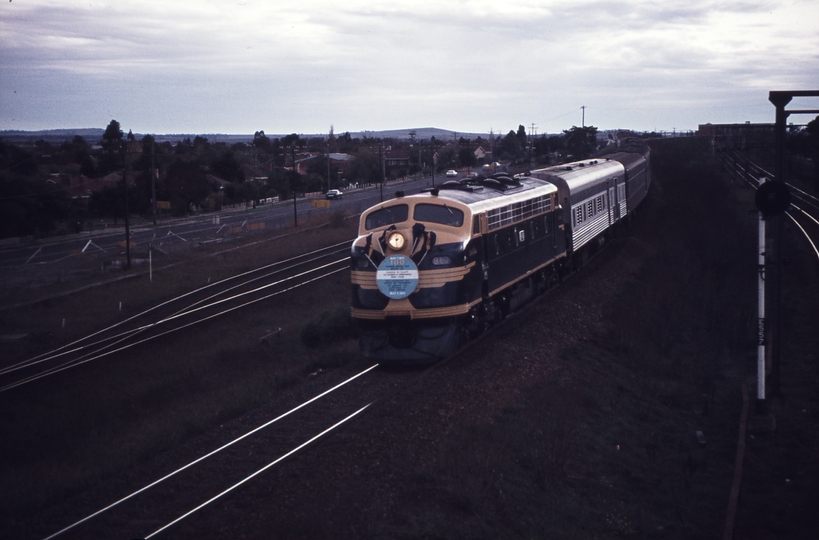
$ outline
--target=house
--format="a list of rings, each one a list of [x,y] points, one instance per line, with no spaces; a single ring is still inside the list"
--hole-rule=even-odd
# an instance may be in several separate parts
[[[484,160],[488,155],[491,160],[491,150],[485,150],[482,145],[478,145],[473,152],[477,160]]]
[[[409,169],[410,161],[409,149],[398,149],[394,150],[389,146],[385,151],[384,156],[384,162],[385,168],[389,170],[394,169]]]
[[[45,183],[56,185],[64,188],[68,197],[85,205],[90,201],[91,194],[109,188],[119,187],[123,177],[122,172],[115,172],[101,178],[90,178],[82,174],[56,173],[51,174]],[[127,175],[127,179],[129,186],[133,186],[139,173],[130,170]]]

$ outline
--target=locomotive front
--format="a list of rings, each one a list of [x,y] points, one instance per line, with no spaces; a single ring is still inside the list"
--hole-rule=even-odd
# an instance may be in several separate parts
[[[351,248],[352,315],[358,322],[361,350],[365,357],[396,362],[423,362],[454,353],[466,339],[462,321],[481,297],[480,243],[473,240],[473,216],[468,205],[441,196],[434,192],[398,198],[377,205],[364,212],[360,218],[359,235]]]

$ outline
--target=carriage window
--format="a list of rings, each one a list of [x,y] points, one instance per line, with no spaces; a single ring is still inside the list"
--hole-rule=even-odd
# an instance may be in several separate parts
[[[365,221],[365,229],[370,230],[387,225],[403,222],[408,219],[408,205],[404,204],[388,206],[371,213],[367,217]]]
[[[415,206],[413,218],[417,221],[431,222],[456,227],[462,226],[464,222],[464,215],[461,210],[444,205],[422,204],[418,204]]]

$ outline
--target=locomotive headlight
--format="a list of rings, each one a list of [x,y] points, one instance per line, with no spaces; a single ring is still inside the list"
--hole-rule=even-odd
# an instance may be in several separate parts
[[[355,264],[358,269],[367,269],[370,263],[368,259],[363,257],[357,259]]]
[[[432,264],[438,266],[447,265],[451,264],[451,258],[448,256],[437,256],[432,258]]]
[[[405,240],[402,234],[397,232],[393,232],[388,239],[388,244],[392,249],[397,251],[402,249],[405,243]]]

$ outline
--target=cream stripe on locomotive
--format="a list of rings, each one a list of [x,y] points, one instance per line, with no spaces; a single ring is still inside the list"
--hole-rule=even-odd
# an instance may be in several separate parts
[[[382,310],[364,309],[352,307],[351,312],[352,317],[359,319],[376,320],[382,320],[386,317],[408,317],[413,320],[418,319],[430,319],[461,316],[469,313],[470,309],[481,302],[481,297],[472,302],[463,304],[433,308],[418,309],[413,307],[408,299],[396,300],[391,300],[388,306]]]
[[[475,265],[474,261],[462,267],[419,271],[419,278],[418,289],[441,287],[448,283],[461,281]],[[374,290],[378,289],[375,272],[369,271],[352,270],[351,275],[352,283],[358,285],[363,289],[369,289]]]

